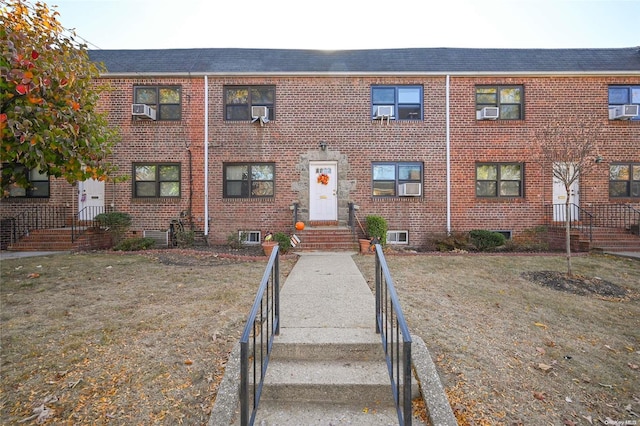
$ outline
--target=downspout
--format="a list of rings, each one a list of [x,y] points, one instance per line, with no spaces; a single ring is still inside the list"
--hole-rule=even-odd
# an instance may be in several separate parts
[[[446,120],[446,186],[447,220],[447,234],[451,234],[452,231],[451,226],[451,169],[450,148],[450,75],[446,75],[446,110],[445,114]]]
[[[208,77],[206,74],[204,77],[204,139],[204,208],[204,237],[208,236],[209,230],[209,216],[208,212],[209,208],[208,206],[209,202],[208,196],[209,192],[208,187],[208,158],[209,160],[208,150],[209,146],[208,141],[209,136],[208,119]]]

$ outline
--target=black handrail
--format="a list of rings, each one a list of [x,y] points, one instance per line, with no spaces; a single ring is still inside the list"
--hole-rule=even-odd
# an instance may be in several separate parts
[[[376,292],[375,296],[376,302],[376,333],[380,333],[392,387],[394,400],[400,425],[412,426],[412,417],[411,382],[412,378],[411,359],[411,347],[412,341],[410,333],[401,309],[399,301],[381,245],[376,243],[375,247],[376,257]]]
[[[280,287],[279,278],[279,248],[276,244],[271,254],[256,296],[254,303],[247,320],[240,342],[240,394],[241,426],[253,425],[258,407],[267,368],[273,345],[274,337],[279,334],[280,320],[279,291]],[[249,378],[252,373],[252,379],[251,384]]]
[[[13,224],[14,230],[12,233],[16,241],[25,236],[31,231],[40,229],[63,228],[66,226],[66,218],[68,217],[69,207],[63,206],[37,205],[31,205],[28,209],[21,212],[15,216],[15,220]]]
[[[72,232],[72,242],[75,242],[87,229],[100,227],[100,223],[94,219],[99,214],[106,213],[114,211],[114,209],[110,207],[100,206],[86,206],[77,213],[73,215],[72,226],[71,224]]]
[[[559,204],[545,205],[547,210],[545,216],[547,220],[547,224],[552,223],[559,223],[565,226],[566,224],[565,217],[568,217],[570,228],[577,230],[591,241],[593,237],[594,214],[588,211],[576,204],[572,203],[567,204],[563,203]]]

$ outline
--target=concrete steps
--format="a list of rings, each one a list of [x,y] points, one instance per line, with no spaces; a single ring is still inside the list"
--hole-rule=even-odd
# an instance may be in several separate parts
[[[390,382],[379,336],[373,331],[360,328],[289,328],[283,329],[274,342],[272,357],[267,372],[255,424],[278,425],[339,424],[343,423],[369,425],[390,425],[399,423],[392,395]]]
[[[316,225],[312,226],[307,226],[303,231],[296,231],[296,235],[300,238],[301,241],[294,251],[355,251],[359,250],[357,241],[352,234],[351,229],[345,226],[331,225]]]

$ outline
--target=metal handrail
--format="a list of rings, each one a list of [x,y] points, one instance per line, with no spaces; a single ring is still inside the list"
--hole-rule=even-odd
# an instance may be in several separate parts
[[[380,334],[392,387],[393,396],[400,425],[410,426],[412,422],[411,377],[411,349],[412,339],[400,305],[399,301],[381,245],[376,243],[375,247],[376,259],[376,275],[375,284],[376,292],[375,296],[376,302],[376,333]]]
[[[66,219],[68,216],[69,207],[64,206],[32,205],[28,209],[21,212],[15,216],[15,220],[13,224],[14,229],[12,235],[16,241],[29,234],[32,230],[55,228],[64,228],[66,224]]]
[[[253,425],[258,407],[267,368],[273,345],[274,337],[279,334],[280,318],[279,291],[280,287],[279,276],[279,248],[276,244],[271,254],[261,282],[253,305],[248,317],[240,342],[240,394],[241,426]],[[252,382],[248,381],[252,373]]]
[[[106,208],[105,206],[87,206],[74,215],[71,226],[72,232],[72,242],[75,242],[87,229],[100,227],[100,223],[94,219],[99,214],[112,212],[114,209],[110,207]]]
[[[559,204],[546,205],[547,209],[552,209],[545,216],[548,222],[559,223],[566,224],[565,217],[568,216],[570,228],[577,230],[591,241],[593,237],[594,214],[574,203],[565,204],[564,202]],[[559,220],[555,220],[555,218],[562,218]]]

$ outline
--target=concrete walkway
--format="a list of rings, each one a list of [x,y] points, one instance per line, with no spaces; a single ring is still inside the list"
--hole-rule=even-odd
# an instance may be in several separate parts
[[[274,342],[274,360],[292,344],[296,347],[293,351],[302,362],[314,362],[316,358],[323,358],[320,362],[330,366],[327,371],[336,370],[326,357],[333,358],[339,363],[344,357],[343,349],[335,349],[330,346],[349,346],[348,352],[365,352],[361,345],[375,345],[380,351],[379,357],[367,355],[369,361],[380,362],[380,368],[391,399],[391,387],[382,354],[380,335],[375,333],[375,297],[352,258],[354,252],[302,252],[299,259],[282,286],[280,296],[281,330]],[[364,403],[356,400],[362,395],[361,391],[352,391],[347,400],[354,399],[354,406],[343,405],[333,402],[318,404],[290,401],[296,398],[283,393],[270,396],[268,389],[261,400],[256,417],[257,425],[389,425],[398,424],[397,414],[394,409],[363,410]],[[432,424],[456,425],[455,418],[446,398],[434,365],[422,339],[412,335],[414,341],[412,349],[412,361],[417,379],[414,384],[421,384],[422,395],[429,409]],[[210,419],[209,426],[238,424],[239,344],[230,356]],[[303,376],[312,381],[326,376],[327,380],[337,380],[327,377],[332,375],[316,365],[309,371],[286,371],[285,377]],[[279,382],[282,376],[280,362],[271,361],[267,370],[265,388],[274,374]],[[345,371],[339,374],[348,382],[351,372]],[[357,370],[357,364],[342,361],[342,365],[351,365]],[[413,425],[423,424],[419,419],[414,418]],[[289,383],[288,386],[297,388],[298,384]]]

